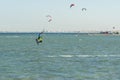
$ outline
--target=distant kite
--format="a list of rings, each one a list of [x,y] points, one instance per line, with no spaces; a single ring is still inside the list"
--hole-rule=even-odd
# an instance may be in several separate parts
[[[48,15],[45,17],[52,18],[51,15]]]
[[[74,6],[75,6],[75,4],[71,4],[70,7],[70,8]]]
[[[115,29],[115,27],[112,28]]]
[[[53,19],[49,19],[48,22],[51,22],[52,20]]]
[[[45,16],[48,18],[48,22],[51,22],[52,20],[52,16],[50,15]]]
[[[82,11],[86,11],[87,9],[86,8],[82,8]]]

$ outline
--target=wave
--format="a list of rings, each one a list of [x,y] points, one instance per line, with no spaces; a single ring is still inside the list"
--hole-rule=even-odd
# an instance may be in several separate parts
[[[7,38],[17,38],[21,36],[19,36],[4,36]]]
[[[120,57],[120,55],[49,55],[46,57],[68,57],[69,58],[74,57],[78,57],[89,58],[90,56],[90,58],[94,57],[92,58],[97,57]]]

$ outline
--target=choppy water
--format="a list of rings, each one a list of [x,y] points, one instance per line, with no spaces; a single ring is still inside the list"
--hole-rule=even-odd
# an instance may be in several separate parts
[[[108,35],[93,35],[73,34],[43,34],[43,36],[44,40],[42,44],[38,45],[36,44],[35,39],[38,36],[35,34],[0,34],[0,80],[120,80],[120,36]]]

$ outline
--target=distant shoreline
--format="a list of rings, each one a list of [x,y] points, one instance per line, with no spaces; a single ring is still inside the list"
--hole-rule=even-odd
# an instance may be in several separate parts
[[[78,31],[74,31],[72,32],[43,32],[46,34],[120,34],[119,32],[105,31],[95,31],[91,32],[93,31],[85,32]],[[36,34],[41,32],[0,32],[0,34]]]
[[[85,32],[83,32],[79,33],[75,32],[44,32],[44,34],[89,34]],[[41,32],[0,32],[0,34],[36,34]]]
[[[67,31],[69,32],[43,32],[46,33],[97,33],[95,32],[87,32],[75,31],[69,31],[71,32]],[[0,34],[5,34],[3,33],[7,34],[6,33],[8,34],[11,33],[9,34],[14,33],[12,34],[17,33],[21,33],[19,34],[24,33],[28,34],[31,33],[40,33],[42,31],[38,32],[39,31],[33,32],[9,32],[5,31],[7,32],[0,32]]]

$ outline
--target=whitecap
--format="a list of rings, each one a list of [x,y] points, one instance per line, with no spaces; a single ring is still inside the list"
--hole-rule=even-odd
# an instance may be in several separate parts
[[[58,55],[61,57],[74,57],[74,55]]]
[[[91,57],[89,58],[100,57],[120,57],[120,55],[49,55],[46,57],[64,57],[68,58],[75,57],[87,58]]]
[[[120,57],[120,55],[75,55],[78,57]]]
[[[17,38],[21,36],[19,36],[6,36],[6,38]]]
[[[58,57],[54,55],[53,55],[49,55],[46,57]]]

